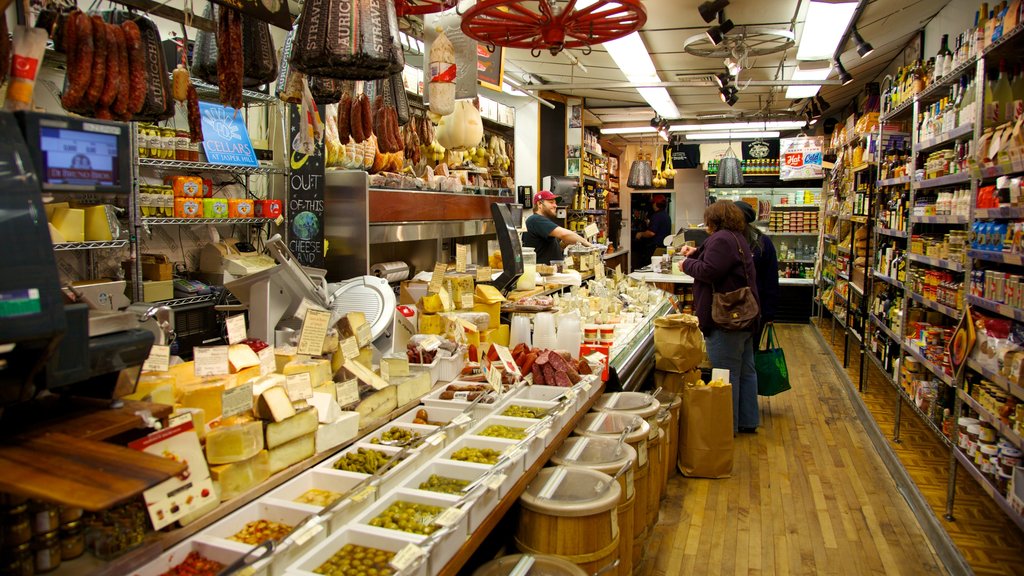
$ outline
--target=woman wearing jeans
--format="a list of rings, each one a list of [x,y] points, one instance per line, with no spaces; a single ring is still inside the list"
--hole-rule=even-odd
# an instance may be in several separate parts
[[[729,369],[733,397],[734,431],[753,433],[759,424],[757,397],[757,379],[754,360],[754,346],[752,329],[740,331],[727,331],[717,327],[712,318],[713,292],[727,293],[749,285],[756,299],[757,291],[755,268],[745,236],[746,220],[740,209],[730,201],[721,200],[706,208],[704,219],[709,236],[699,248],[685,247],[681,252],[686,258],[683,262],[683,271],[694,278],[694,308],[704,337],[709,358],[713,368]]]

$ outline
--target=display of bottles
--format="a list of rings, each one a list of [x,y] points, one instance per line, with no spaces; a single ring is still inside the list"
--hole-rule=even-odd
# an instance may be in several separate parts
[[[993,89],[993,100],[991,126],[997,126],[1010,120],[1009,112],[1013,106],[1013,94],[1005,61],[1001,60],[999,64],[999,71]]]
[[[885,243],[874,253],[874,268],[880,274],[895,278],[895,273],[894,265],[898,259],[904,252],[899,246],[894,243]]]
[[[908,151],[899,147],[899,142],[894,141],[884,155],[880,170],[880,178],[885,179],[889,179],[901,177],[909,175],[911,172],[909,165],[910,155]]]
[[[748,159],[746,160],[741,160],[741,170],[744,175],[777,175],[779,172],[779,159]],[[707,174],[717,174],[720,162],[719,160],[708,160],[706,167]]]
[[[940,48],[935,57],[935,67],[933,76],[937,80],[941,79],[948,73],[952,71],[952,53],[949,48],[949,34],[944,34],[941,39]]]
[[[879,222],[881,226],[888,229],[904,231],[907,229],[907,205],[909,197],[909,193],[906,189],[898,192],[893,192],[891,197],[882,204],[879,216]]]
[[[852,214],[855,216],[866,216],[871,193],[871,189],[862,181],[855,190],[854,201],[852,208]]]
[[[975,89],[974,81],[965,77],[950,87],[948,95],[936,102],[924,107],[918,116],[918,141],[926,140],[948,132],[960,125],[974,121],[973,93]]]

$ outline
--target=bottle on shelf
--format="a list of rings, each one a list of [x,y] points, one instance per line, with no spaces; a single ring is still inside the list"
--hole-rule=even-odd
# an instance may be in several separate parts
[[[1000,60],[999,65],[999,70],[993,93],[993,114],[992,125],[997,126],[1006,122],[1013,117],[1011,113],[1013,106],[1013,95],[1005,60]]]
[[[952,71],[952,54],[949,49],[949,34],[944,34],[941,38],[939,50],[935,57],[935,67],[934,76],[935,80],[940,80],[947,74]]]

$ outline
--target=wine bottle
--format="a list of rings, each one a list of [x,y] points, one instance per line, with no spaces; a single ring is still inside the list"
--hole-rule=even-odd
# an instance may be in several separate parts
[[[940,48],[938,53],[935,58],[936,62],[935,67],[935,79],[937,80],[948,74],[952,71],[952,54],[947,43],[949,39],[948,34],[944,34],[941,39]]]
[[[993,125],[997,126],[1008,121],[1012,117],[1013,101],[1013,95],[1008,76],[1007,68],[1005,60],[1000,60],[998,77],[995,84],[993,98],[993,112],[995,116]]]

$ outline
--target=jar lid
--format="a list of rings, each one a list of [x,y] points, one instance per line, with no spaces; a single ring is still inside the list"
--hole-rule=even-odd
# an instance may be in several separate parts
[[[600,411],[631,412],[646,418],[656,415],[660,407],[660,402],[647,394],[636,392],[618,392],[604,394],[595,402],[594,409]]]
[[[987,455],[993,456],[998,455],[999,451],[998,447],[994,444],[982,444],[980,447],[981,452]]]
[[[82,529],[82,520],[75,520],[61,525],[60,528],[63,531],[74,531]]]
[[[28,503],[22,503],[11,507],[6,510],[6,514],[14,516],[23,514],[28,511]]]
[[[1022,451],[1014,447],[1009,447],[1000,445],[1000,455],[1009,457],[1018,458],[1022,457],[1024,454]]]
[[[626,442],[633,443],[648,437],[650,433],[650,425],[642,418],[634,414],[615,412],[592,412],[585,415],[580,421],[575,430],[577,434],[585,436],[618,436],[630,426],[634,428],[626,437]]]
[[[557,465],[566,465],[586,467],[605,473],[615,473],[627,462],[637,460],[636,451],[628,444],[619,444],[616,439],[608,437],[597,437],[578,436],[567,438],[552,457],[552,462]]]
[[[585,468],[558,466],[542,469],[521,496],[522,505],[534,511],[564,517],[574,517],[587,516],[609,510],[615,507],[621,497],[621,487],[609,475]]]
[[[979,420],[974,418],[966,417],[962,417],[958,419],[958,425],[965,427],[978,424]]]
[[[49,545],[51,542],[59,539],[59,530],[55,530],[38,535],[34,539],[34,543],[41,545]]]
[[[473,572],[473,576],[507,576],[513,573],[524,573],[518,570],[523,570],[531,576],[587,576],[582,568],[562,558],[546,555],[538,555],[516,554],[495,559],[483,565]]]

